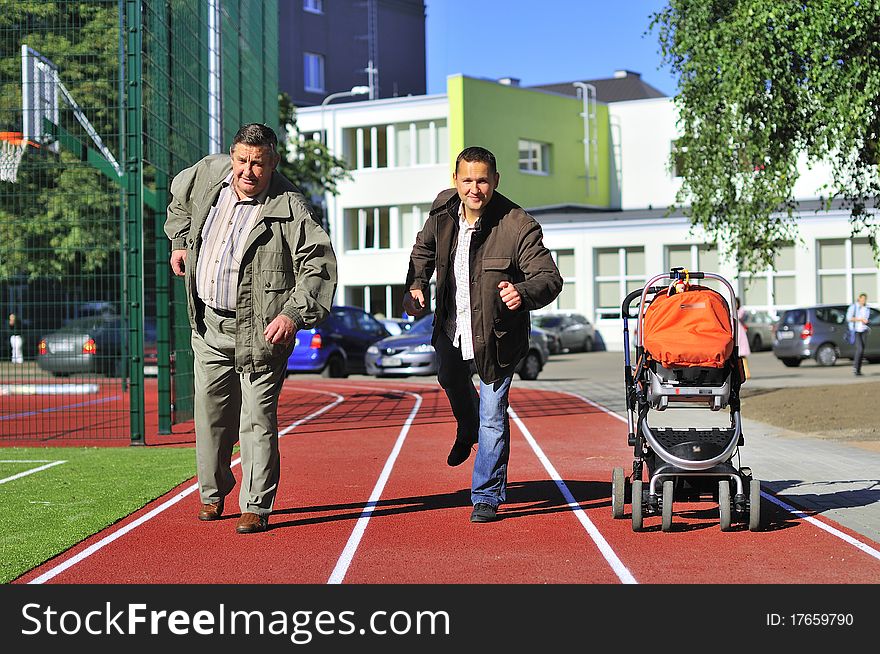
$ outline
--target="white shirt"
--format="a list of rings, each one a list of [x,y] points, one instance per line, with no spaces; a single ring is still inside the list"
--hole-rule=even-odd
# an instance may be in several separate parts
[[[470,266],[469,261],[471,237],[476,228],[466,221],[463,202],[459,209],[459,230],[457,244],[453,259],[453,267],[454,305],[447,318],[444,329],[455,347],[460,347],[462,360],[472,360],[474,356],[471,316],[470,289]]]
[[[870,310],[868,306],[855,303],[848,308],[847,316],[848,327],[857,332],[864,332],[868,331],[869,327],[866,323],[860,322],[850,322],[849,318],[860,318],[868,320],[870,316]]]

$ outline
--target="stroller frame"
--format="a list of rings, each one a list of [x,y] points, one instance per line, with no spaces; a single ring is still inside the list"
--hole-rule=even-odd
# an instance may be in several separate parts
[[[712,272],[689,272],[682,268],[672,268],[669,272],[654,276],[643,287],[628,294],[621,304],[625,361],[624,374],[627,411],[628,445],[633,447],[634,457],[631,476],[625,477],[622,467],[614,468],[612,474],[612,514],[614,518],[623,518],[627,495],[631,497],[633,531],[642,531],[645,515],[662,514],[661,531],[672,530],[673,505],[676,489],[695,488],[702,482],[717,479],[717,490],[712,491],[713,500],[717,498],[721,531],[731,531],[734,521],[747,521],[749,530],[756,531],[760,529],[760,482],[752,477],[751,468],[734,466],[732,460],[743,443],[739,390],[744,378],[739,359],[736,335],[738,326],[734,289],[724,277]],[[644,346],[644,313],[657,294],[668,290],[668,285],[658,286],[660,281],[669,280],[671,285],[692,279],[718,280],[726,292],[733,344],[732,353],[722,369],[686,368],[687,373],[665,368],[651,359]],[[717,411],[729,406],[731,427],[700,429],[655,428],[648,423],[651,410],[664,411],[671,407]],[[630,318],[638,318],[635,346],[636,363],[632,366],[628,322]],[[638,315],[630,315],[632,302],[639,298]],[[647,470],[647,485],[642,479]],[[709,289],[723,298],[723,293]],[[735,492],[731,498],[731,481]],[[698,379],[684,379],[689,375]]]

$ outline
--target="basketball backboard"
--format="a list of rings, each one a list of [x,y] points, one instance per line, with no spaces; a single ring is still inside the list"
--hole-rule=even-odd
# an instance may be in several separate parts
[[[58,68],[48,59],[25,44],[22,44],[22,100],[23,122],[22,138],[35,144],[48,147],[54,151],[58,151],[58,144],[44,128],[44,118],[57,126],[59,119],[59,87]]]

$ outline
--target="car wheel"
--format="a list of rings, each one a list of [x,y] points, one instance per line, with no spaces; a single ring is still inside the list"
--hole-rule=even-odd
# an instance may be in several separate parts
[[[584,342],[583,347],[583,351],[586,352],[591,352],[593,348],[593,340],[591,337],[587,336]]]
[[[751,352],[756,352],[761,351],[763,346],[762,341],[760,335],[756,334],[753,339],[750,345]]]
[[[339,353],[331,355],[322,371],[322,376],[330,378],[344,378],[348,376],[345,361]]]
[[[783,364],[788,367],[796,367],[800,366],[801,362],[801,358],[780,358]]]
[[[826,343],[818,348],[815,357],[818,364],[824,366],[834,366],[839,357],[836,346]]]
[[[521,365],[518,373],[521,379],[526,380],[533,380],[537,378],[541,369],[541,363],[538,354],[531,350],[526,356]]]

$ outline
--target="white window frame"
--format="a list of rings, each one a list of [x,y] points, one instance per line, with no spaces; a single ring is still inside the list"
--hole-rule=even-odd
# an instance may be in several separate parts
[[[563,287],[567,284],[574,285],[575,291],[577,290],[577,277],[576,273],[577,269],[577,249],[573,248],[560,248],[551,250],[551,255],[555,264],[558,266],[558,256],[560,252],[570,253],[574,260],[574,266],[575,274],[568,276],[563,276]],[[548,308],[554,310],[560,310],[559,303],[559,295]],[[572,311],[576,310],[575,306],[574,308],[567,308],[561,310]]]
[[[867,292],[872,295],[871,290],[861,291],[853,288],[853,279],[855,275],[864,275],[873,274],[875,278],[875,289],[871,289],[876,292],[877,281],[880,276],[880,270],[876,267],[865,267],[855,268],[853,252],[854,241],[860,242],[867,242],[866,238],[850,238],[825,238],[816,240],[817,294],[821,294],[823,276],[841,275],[845,277],[848,298],[847,302],[852,304],[856,299],[856,295],[860,292]],[[845,268],[820,268],[822,244],[838,242],[843,242],[845,255]],[[826,302],[824,298],[818,297],[818,302]]]
[[[550,144],[548,143],[527,139],[518,139],[518,157],[520,152],[525,149],[530,153],[527,159],[518,158],[518,167],[521,173],[536,175],[546,176],[550,174]]]
[[[644,258],[645,250],[644,246],[624,246],[616,248],[618,260],[618,271],[616,275],[598,275],[597,266],[599,252],[613,252],[615,247],[595,248],[593,252],[594,269],[596,273],[594,277],[594,297],[597,304],[595,308],[595,320],[605,319],[610,315],[620,316],[621,303],[628,293],[628,282],[636,282],[643,286],[647,280],[647,274],[629,274],[626,267],[626,255],[628,251],[641,252]],[[618,292],[619,300],[616,306],[612,307],[598,305],[600,295],[599,290],[599,282],[614,282],[618,283],[619,288]]]
[[[739,280],[737,285],[739,297],[745,298],[745,290],[749,280],[755,278],[762,278],[766,279],[767,294],[766,304],[746,303],[750,309],[764,309],[774,311],[795,306],[799,299],[796,297],[793,304],[782,304],[777,302],[775,296],[775,282],[776,278],[796,278],[797,274],[796,268],[782,270],[768,269],[760,273],[755,273],[741,272],[739,275]],[[793,243],[786,243],[783,247],[793,247],[795,258],[797,246]]]
[[[324,84],[324,56],[317,53],[303,52],[304,91],[311,92],[322,93],[325,91]],[[314,76],[318,76],[317,82],[320,86],[310,86],[310,83],[316,81],[310,78]]]

